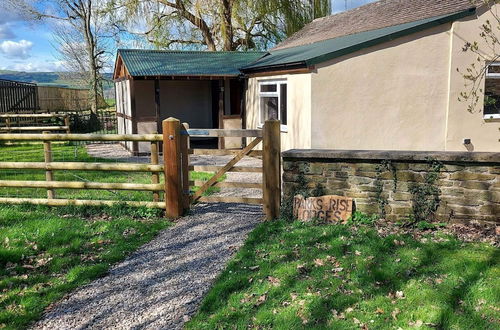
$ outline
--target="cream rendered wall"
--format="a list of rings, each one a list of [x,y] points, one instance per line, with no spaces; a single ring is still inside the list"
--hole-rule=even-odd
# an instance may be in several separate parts
[[[448,116],[446,140],[446,150],[461,151],[481,151],[500,152],[500,121],[484,121],[482,112],[483,106],[483,102],[482,97],[473,114],[466,109],[470,103],[466,102],[460,102],[458,99],[461,92],[467,92],[468,90],[464,85],[464,80],[461,74],[457,70],[458,67],[463,73],[473,63],[477,64],[475,60],[477,56],[469,52],[465,54],[462,49],[466,41],[472,42],[477,41],[483,54],[489,57],[493,54],[484,46],[485,41],[479,36],[481,24],[489,19],[492,23],[496,21],[492,16],[491,12],[485,9],[478,10],[478,20],[474,17],[463,19],[454,23],[452,28],[451,55],[451,63],[449,67],[450,77],[450,88]],[[470,138],[473,144],[467,148],[463,144],[463,138]],[[484,81],[483,79],[481,89],[484,90]],[[499,5],[496,5],[496,11],[500,9]],[[494,30],[498,27],[493,24]]]
[[[248,81],[248,87],[246,91],[246,128],[251,129],[260,128],[259,124],[260,114],[259,85],[259,81],[274,80],[287,80],[287,130],[281,134],[281,144],[282,150],[294,148],[311,148],[311,76],[308,72],[303,74],[295,74],[260,77],[251,77]]]
[[[356,52],[318,65],[312,76],[312,148],[367,150],[421,150],[436,151],[445,150],[446,112],[448,101],[449,51],[450,36],[448,32],[452,24],[445,24],[436,27]]]

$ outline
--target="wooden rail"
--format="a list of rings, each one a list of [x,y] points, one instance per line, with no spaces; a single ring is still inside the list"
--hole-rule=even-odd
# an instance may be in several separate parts
[[[46,163],[42,162],[0,162],[0,169],[19,169],[42,170],[69,170],[92,171],[112,171],[135,172],[164,172],[164,166],[162,165],[138,164],[132,163],[95,163],[73,162],[50,162]]]
[[[0,134],[0,140],[7,141],[79,141],[113,141],[117,142],[130,141],[148,142],[159,141],[163,141],[163,138],[161,134]]]
[[[0,119],[5,119],[5,126],[0,126],[0,132],[4,131],[11,132],[40,131],[65,131],[68,135],[70,132],[70,122],[69,118],[67,114],[51,114],[47,113],[41,114],[14,114],[0,114]],[[33,123],[38,124],[38,119],[42,119],[46,118],[59,118],[63,120],[64,124],[62,125],[49,125],[39,126],[35,125],[31,126],[18,126]],[[18,123],[19,125],[13,125],[12,119],[22,119]],[[28,121],[25,119],[36,119],[33,121]]]
[[[191,137],[262,137],[262,130],[244,129],[237,129],[231,130],[227,129],[188,129],[181,134],[185,135],[189,135]]]
[[[66,206],[70,205],[79,206],[109,206],[122,205],[124,204],[128,206],[139,207],[158,208],[163,209],[165,204],[161,202],[128,201],[104,200],[87,200],[65,199],[43,199],[21,198],[0,198],[0,204],[32,204],[37,205],[60,206]]]
[[[191,203],[200,202],[217,202],[263,204],[267,219],[271,220],[279,216],[280,196],[280,126],[278,121],[267,121],[263,130],[190,129],[186,124],[181,125],[180,121],[172,117],[163,121],[163,134],[56,134],[46,132],[42,134],[0,134],[0,141],[36,141],[43,142],[45,162],[0,162],[0,169],[33,170],[44,170],[46,175],[45,181],[0,180],[0,187],[15,188],[36,188],[47,189],[47,198],[0,198],[0,203],[20,204],[24,203],[39,204],[54,206],[65,205],[84,205],[95,206],[124,204],[128,205],[165,208],[167,217],[178,217],[186,211]],[[55,141],[82,141],[151,142],[151,154],[150,164],[123,163],[53,162],[50,143]],[[54,170],[138,172],[149,172],[151,176],[151,183],[114,183],[71,181],[55,181]],[[57,199],[55,189],[86,189],[143,191],[152,192],[152,202],[107,200]],[[240,150],[225,150],[189,149],[189,141],[190,137],[241,137],[252,138],[246,147]],[[217,196],[203,196],[209,187],[257,189],[263,189],[263,198],[256,198]],[[205,165],[189,165],[189,154],[224,155],[233,156],[224,166]],[[240,172],[263,173],[263,183],[243,182],[219,182],[226,172]],[[245,156],[262,157],[264,167],[242,166],[235,166]],[[216,173],[208,181],[199,180],[190,181],[188,173],[193,170]],[[159,161],[159,142],[163,142],[163,166]],[[200,186],[196,192],[190,193],[190,186]],[[160,183],[160,173],[164,173],[165,183]],[[263,150],[254,150],[259,144],[263,144]],[[159,200],[164,189],[164,201]],[[4,115],[8,121],[11,115]]]
[[[146,191],[158,191],[163,189],[164,185],[160,184],[147,184],[125,183],[111,183],[91,182],[69,181],[29,181],[7,180],[0,180],[0,187],[27,188],[67,189],[88,189],[111,190],[123,190]]]

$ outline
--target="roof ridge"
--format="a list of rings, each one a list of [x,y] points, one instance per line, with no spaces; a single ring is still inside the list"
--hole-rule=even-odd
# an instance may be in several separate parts
[[[332,39],[334,38],[401,24],[418,21],[422,19],[458,12],[466,9],[477,8],[478,0],[379,0],[352,9],[313,20],[291,36],[274,47],[273,50],[283,49],[301,45],[310,44],[320,40]]]
[[[243,53],[241,54],[248,53],[264,53],[268,52],[264,50],[260,51],[255,50],[245,51],[222,51],[194,50],[167,50],[149,49],[127,48],[120,48],[116,51],[120,52],[127,51],[148,52],[169,53],[212,53],[216,54],[229,53]]]

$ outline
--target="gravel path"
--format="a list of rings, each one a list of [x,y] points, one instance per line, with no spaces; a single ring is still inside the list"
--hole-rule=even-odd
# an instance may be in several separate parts
[[[77,290],[51,308],[38,323],[32,329],[181,329],[183,325],[195,312],[204,294],[208,291],[214,280],[234,253],[243,243],[247,235],[262,217],[262,207],[238,204],[200,204],[193,210],[193,214],[183,218],[174,226],[165,230],[152,241],[133,254],[123,262],[113,267],[107,275]]]

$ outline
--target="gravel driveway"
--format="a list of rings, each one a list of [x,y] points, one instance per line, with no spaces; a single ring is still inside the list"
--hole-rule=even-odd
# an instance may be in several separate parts
[[[121,263],[114,266],[107,275],[77,290],[58,303],[45,314],[42,320],[34,325],[34,329],[179,329],[196,311],[204,294],[208,291],[214,280],[234,253],[243,243],[247,235],[263,217],[261,206],[256,206],[237,204],[200,204],[193,211],[192,215],[181,218],[176,225],[163,231],[154,239]]]

